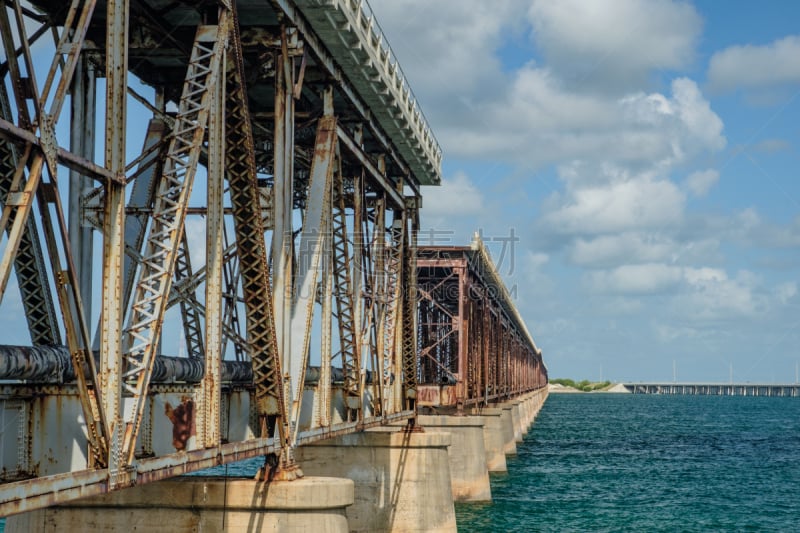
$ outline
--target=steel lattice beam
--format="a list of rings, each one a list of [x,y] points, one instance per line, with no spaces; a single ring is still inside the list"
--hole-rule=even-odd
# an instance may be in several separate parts
[[[176,119],[164,169],[155,199],[152,220],[141,264],[130,321],[125,331],[129,345],[125,351],[125,359],[128,365],[124,378],[135,383],[125,387],[133,395],[135,403],[132,417],[126,423],[123,451],[128,463],[132,461],[152,364],[159,335],[177,257],[176,252],[183,229],[187,204],[199,158],[210,107],[222,62],[222,50],[227,38],[229,25],[227,11],[223,11],[217,26],[202,26],[198,28],[178,113]]]

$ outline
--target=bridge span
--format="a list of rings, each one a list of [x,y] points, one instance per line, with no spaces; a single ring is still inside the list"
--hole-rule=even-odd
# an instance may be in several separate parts
[[[624,385],[627,390],[635,394],[695,395],[730,396],[753,396],[776,397],[800,397],[800,384],[767,384],[745,383],[630,383]]]
[[[547,377],[542,357],[479,241],[462,249],[418,251],[417,238],[423,186],[440,184],[441,150],[368,5],[360,0],[229,0],[190,2],[155,0],[0,0],[0,235],[0,312],[9,320],[0,338],[0,517],[129,488],[252,457],[265,457],[264,477],[275,481],[301,478],[303,449],[377,427],[416,426],[421,406],[440,413],[504,411],[496,417],[516,421],[517,437],[545,398]],[[456,283],[457,296],[442,289]]]

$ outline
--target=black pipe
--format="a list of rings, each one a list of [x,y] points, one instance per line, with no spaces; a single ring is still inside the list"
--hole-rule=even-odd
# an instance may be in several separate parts
[[[76,377],[68,349],[64,346],[20,346],[0,345],[0,380],[23,380],[34,383],[51,384],[61,384],[74,381]],[[197,383],[201,381],[204,375],[204,361],[200,359],[158,355],[154,361],[151,383],[170,383],[174,382]],[[222,364],[222,382],[243,383],[253,383],[251,362],[230,361],[224,360]],[[99,352],[94,352],[95,360],[99,362]]]
[[[67,347],[59,345],[53,346],[22,346],[0,345],[0,380],[23,380],[30,383],[45,384],[60,384],[72,382],[76,377]],[[150,382],[155,383],[199,383],[204,375],[204,360],[197,358],[178,357],[158,355],[155,360]],[[250,384],[254,383],[251,362],[222,360],[221,378],[223,383]],[[309,366],[306,372],[305,383],[311,385],[318,384],[320,377],[320,368],[316,366]],[[331,371],[331,384],[340,384],[345,380],[342,369],[333,367]],[[372,384],[374,372],[366,370],[366,384]],[[95,360],[99,363],[99,352],[94,352]],[[394,374],[389,379],[394,380]]]

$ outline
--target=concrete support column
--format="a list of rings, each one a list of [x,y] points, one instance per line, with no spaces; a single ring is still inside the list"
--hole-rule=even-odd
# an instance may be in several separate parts
[[[506,404],[498,404],[494,407],[502,411],[501,416],[504,445],[504,453],[507,455],[517,455],[515,432],[515,427],[513,419],[513,406]]]
[[[307,477],[298,480],[266,483],[244,478],[194,477],[183,477],[143,485],[67,504],[9,517],[5,529],[6,533],[25,532],[55,533],[77,531],[107,532],[128,531],[210,532],[239,531],[251,533],[312,531],[316,533],[345,533],[349,529],[344,509],[354,502],[354,485],[350,479]]]
[[[521,407],[523,431],[526,435],[533,423],[533,407],[535,400],[535,393],[529,393],[524,395]]]
[[[479,416],[431,416],[423,415],[418,417],[417,422],[427,430],[446,432],[451,434],[451,444],[448,450],[452,494],[455,502],[488,502],[492,500],[486,449],[484,441],[484,419]]]
[[[355,481],[355,503],[345,510],[351,532],[457,532],[447,451],[451,443],[450,434],[427,431],[408,433],[393,427],[385,427],[325,440],[298,448],[296,457],[306,474],[345,477]]]
[[[480,409],[472,409],[471,414],[480,416],[483,422],[484,444],[487,467],[489,472],[507,472],[507,466],[505,450],[505,436],[504,425],[502,417],[503,410],[494,408],[484,408]]]
[[[514,436],[515,442],[519,443],[523,442],[524,429],[522,425],[522,422],[520,406],[521,402],[518,400],[514,400],[506,403],[511,406],[512,421],[514,430]]]

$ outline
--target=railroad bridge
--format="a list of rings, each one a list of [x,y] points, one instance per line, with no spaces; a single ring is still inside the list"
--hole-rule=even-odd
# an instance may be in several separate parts
[[[261,476],[276,484],[308,476],[313,453],[343,439],[395,439],[397,425],[405,426],[400,448],[421,435],[409,428],[445,424],[419,416],[420,406],[440,414],[516,412],[516,433],[531,420],[546,393],[547,374],[538,348],[505,292],[485,250],[479,240],[462,250],[416,249],[423,187],[439,185],[442,152],[367,3],[360,0],[229,0],[190,2],[175,0],[0,0],[0,190],[2,243],[0,269],[0,310],[9,320],[0,334],[0,517],[123,490],[254,457],[266,457]],[[438,294],[455,279],[460,292],[455,298]]]

